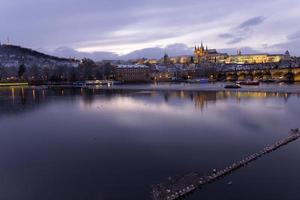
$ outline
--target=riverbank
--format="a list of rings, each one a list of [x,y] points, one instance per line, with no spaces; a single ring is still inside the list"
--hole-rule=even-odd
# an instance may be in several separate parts
[[[268,92],[289,93],[300,94],[300,84],[261,84],[258,86],[242,86],[241,88],[237,89],[226,89],[224,88],[226,84],[227,83],[217,83],[197,84],[182,83],[178,84],[153,84],[131,85],[120,85],[106,86],[94,87],[95,89],[118,90],[136,90],[165,91],[200,91],[198,92],[205,91],[227,91],[248,92]]]
[[[91,89],[114,90],[137,90],[158,91],[195,91],[199,92],[204,91],[202,92],[209,91],[220,91],[243,92],[276,92],[281,93],[300,94],[300,83],[291,84],[279,83],[280,84],[274,83],[262,83],[257,86],[249,86],[245,85],[238,89],[226,89],[224,88],[227,83],[223,82],[217,82],[215,83],[196,84],[194,83],[172,83],[150,84],[134,84],[98,85],[79,86],[67,85],[59,85],[61,84],[53,85],[43,85],[35,86],[26,84],[10,85],[2,85],[2,87],[26,87],[41,88],[45,89],[50,88],[78,88]]]
[[[4,87],[17,86],[28,86],[29,85],[28,82],[0,82],[0,87]]]

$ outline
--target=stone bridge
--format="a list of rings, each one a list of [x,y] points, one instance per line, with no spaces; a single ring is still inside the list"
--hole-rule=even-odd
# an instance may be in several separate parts
[[[283,68],[281,69],[270,69],[250,70],[242,70],[223,72],[218,72],[216,76],[219,77],[223,77],[230,81],[237,80],[241,81],[244,80],[277,80],[296,81],[300,81],[300,68]]]

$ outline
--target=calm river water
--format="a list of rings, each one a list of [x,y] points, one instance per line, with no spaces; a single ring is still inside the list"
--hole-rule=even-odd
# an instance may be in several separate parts
[[[0,200],[149,200],[151,196],[151,185],[163,182],[170,176],[181,175],[192,172],[206,173],[215,168],[221,168],[251,153],[257,152],[267,145],[285,137],[291,128],[300,127],[300,95],[283,93],[210,91],[210,92],[126,90],[60,89],[0,88]],[[298,200],[300,196],[300,139],[259,160],[218,182],[199,190],[187,199],[194,200],[203,199],[210,200],[249,200],[258,199],[267,200],[271,199]],[[233,184],[227,185],[230,180]]]

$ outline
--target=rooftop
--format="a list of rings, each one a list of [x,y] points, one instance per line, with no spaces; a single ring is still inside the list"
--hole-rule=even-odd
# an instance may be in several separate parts
[[[136,64],[134,65],[117,65],[117,68],[120,68],[118,69],[123,68],[149,68],[149,67],[145,65]]]

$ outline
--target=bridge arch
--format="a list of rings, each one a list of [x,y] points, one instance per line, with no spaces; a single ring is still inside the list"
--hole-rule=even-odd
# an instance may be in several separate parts
[[[259,80],[263,79],[264,73],[261,71],[254,71],[253,74],[253,79],[255,80]]]
[[[285,77],[283,76],[287,73],[283,71],[273,71],[272,73],[271,71],[272,78],[277,79],[282,78],[280,77]]]
[[[294,81],[300,82],[300,71],[296,72],[294,74]]]

